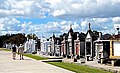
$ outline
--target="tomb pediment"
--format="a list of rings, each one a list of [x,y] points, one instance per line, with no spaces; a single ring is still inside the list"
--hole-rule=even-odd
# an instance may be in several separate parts
[[[91,39],[92,38],[89,32],[88,33],[86,39]]]
[[[91,42],[91,38],[86,38],[86,42]]]

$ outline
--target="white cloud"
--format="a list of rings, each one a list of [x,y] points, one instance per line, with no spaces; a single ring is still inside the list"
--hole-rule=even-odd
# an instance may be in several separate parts
[[[39,35],[44,34],[49,35],[54,32],[61,34],[60,33],[68,32],[69,29],[69,25],[72,24],[73,30],[76,31],[82,31],[86,32],[88,28],[88,23],[91,23],[91,28],[94,30],[103,31],[107,32],[112,29],[113,31],[115,26],[119,26],[120,24],[120,8],[119,10],[120,4],[120,0],[103,0],[105,1],[99,0],[1,0],[0,3],[0,30],[2,34],[5,33],[15,33],[19,32],[32,33],[36,33]],[[34,22],[30,21],[28,21],[17,20],[17,18],[28,18],[28,19],[29,20],[29,18],[44,18],[47,17],[63,18],[63,20],[53,20],[53,22],[52,19],[45,22],[47,23],[40,23],[42,22],[35,24]],[[112,30],[111,32],[113,32]]]
[[[118,26],[120,29],[120,17],[115,17],[113,18],[112,19],[113,24],[115,31]]]
[[[4,28],[4,24],[0,24],[0,31],[2,30],[6,30]]]
[[[80,25],[78,23],[74,22],[72,26],[75,31],[77,31],[81,30]]]
[[[1,35],[8,34],[6,33],[10,34],[21,33],[27,33],[25,34],[29,33],[33,33],[37,31],[39,31],[39,29],[40,25],[35,25],[31,22],[25,22],[23,23],[16,19],[17,18],[11,18],[13,17],[10,18],[6,17],[4,18],[0,18],[0,29]],[[30,30],[30,31],[29,32],[29,30]]]
[[[120,1],[118,0],[104,0],[106,1],[98,0],[39,0],[41,1],[37,0],[11,0],[13,1],[9,0],[4,0],[4,1],[2,0],[0,3],[0,16],[13,16],[18,17],[16,16],[21,17],[19,16],[24,17],[42,17],[40,18],[46,17],[46,16],[51,14],[53,16],[61,18],[61,17],[64,18],[70,17],[71,18],[85,18],[89,17],[102,18],[115,17],[120,16],[120,8],[119,10],[120,5]]]
[[[51,5],[55,5],[57,3],[61,3],[61,0],[44,0],[47,2],[51,4]]]
[[[36,1],[30,0],[32,1],[28,0],[23,0],[19,1],[13,0],[12,1],[10,0],[6,1],[11,5],[12,8],[17,9],[23,9],[27,7],[29,7]]]
[[[62,25],[66,24],[66,21],[63,21],[59,23]]]
[[[84,20],[86,21],[82,21],[81,24],[82,29],[86,29],[84,28],[88,25],[88,21]]]
[[[92,20],[97,22],[98,23],[102,23],[107,22],[111,19],[109,18],[92,18]]]
[[[114,4],[116,4],[120,3],[120,0],[112,0],[110,1]]]
[[[103,33],[109,33],[110,35],[111,33],[115,33],[115,29],[114,29],[114,26],[112,21],[112,18],[91,18],[89,19],[89,18],[87,18],[81,21],[80,25],[81,24],[81,29],[82,29],[82,32],[85,32],[86,33],[88,29],[88,24],[91,23],[91,28],[92,30],[95,30],[100,32],[103,32]],[[111,32],[108,32],[108,31],[111,31]],[[112,30],[112,31],[111,30]]]
[[[3,25],[8,25],[9,27],[9,25],[13,26],[19,24],[21,22],[17,20],[14,18],[10,18],[6,17],[4,18],[0,18],[0,23],[5,24]]]
[[[113,20],[113,23],[118,24],[119,23],[120,25],[120,17],[115,17],[111,20]]]
[[[45,17],[45,14],[49,12],[50,12],[50,10],[48,6],[46,5],[48,4],[42,1],[36,0],[11,0],[13,1],[9,0],[5,0],[1,2],[0,3],[0,7],[1,5],[0,10],[0,16],[3,17],[7,17],[5,16],[9,17],[7,16],[21,17],[34,17],[39,18],[37,17],[41,18]]]
[[[57,10],[52,13],[54,17],[55,16],[56,17],[57,16],[65,14],[65,10]]]
[[[120,14],[119,6],[120,8],[120,1],[118,0],[104,0],[106,1],[98,0],[78,0],[80,1],[76,0],[71,0],[65,1],[67,0],[61,0],[61,1],[53,3],[52,2],[48,2],[51,4],[50,8],[51,8],[53,12],[59,10],[59,11],[62,10],[63,12],[63,9],[65,13],[61,15],[55,15],[58,17],[62,16],[63,18],[63,15],[66,19],[68,16],[68,15],[74,18],[79,17],[77,18],[92,17],[101,18],[105,17],[105,18],[109,17],[113,17],[120,16],[119,12]],[[53,15],[54,17],[54,14]]]
[[[81,6],[81,4],[75,3],[73,3],[71,7],[75,9],[79,9]]]
[[[41,29],[40,27],[39,33],[42,33],[39,35],[43,34],[45,36],[50,36],[54,33],[53,32],[57,35],[64,34],[62,33],[67,33],[68,32],[70,28],[70,24],[72,24],[72,27],[75,32],[79,32],[77,31],[81,30],[78,23],[69,21],[63,21],[65,20],[58,22],[49,22],[45,24],[42,25],[40,24]]]
[[[4,17],[6,18],[0,18],[0,30],[1,34],[12,33],[13,31],[13,33],[16,32],[16,33],[21,30],[21,29],[20,25],[19,27],[20,21],[16,20],[18,19],[12,18]],[[4,32],[5,33],[3,33],[3,32]]]
[[[120,24],[114,24],[114,27],[115,29],[119,27],[120,29]]]

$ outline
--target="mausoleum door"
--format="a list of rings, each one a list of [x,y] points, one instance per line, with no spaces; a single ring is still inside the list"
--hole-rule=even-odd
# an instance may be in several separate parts
[[[91,42],[86,42],[86,55],[91,55]]]
[[[79,47],[78,46],[80,45],[76,44],[76,55],[79,55]]]

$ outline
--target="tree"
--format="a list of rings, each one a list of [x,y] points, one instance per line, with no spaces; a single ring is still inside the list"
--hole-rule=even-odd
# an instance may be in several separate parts
[[[109,40],[111,36],[111,34],[105,34],[102,36],[104,40]]]
[[[12,44],[18,44],[16,45],[23,44],[27,39],[24,34],[15,34],[17,35],[13,36],[9,39]]]
[[[19,45],[19,44],[23,44],[27,39],[25,36],[25,34],[21,33],[17,34],[10,34],[12,35],[8,34],[0,36],[0,41],[1,39],[0,46],[1,47],[3,47],[4,44],[8,44],[9,43]]]
[[[27,37],[29,39],[37,40],[39,38],[35,35],[37,34],[28,34]]]

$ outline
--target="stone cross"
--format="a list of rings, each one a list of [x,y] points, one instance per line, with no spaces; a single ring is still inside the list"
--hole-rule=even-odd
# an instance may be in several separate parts
[[[88,26],[89,24],[89,30],[91,30],[91,26],[90,28],[91,24],[89,22]]]
[[[70,30],[72,28],[72,24],[70,24]]]

